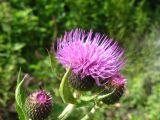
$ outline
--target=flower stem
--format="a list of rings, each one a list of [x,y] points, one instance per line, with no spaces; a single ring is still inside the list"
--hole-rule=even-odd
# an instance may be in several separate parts
[[[90,120],[91,116],[93,119],[93,116],[98,108],[100,108],[96,105],[90,110],[91,111],[82,118],[80,119],[83,120]]]
[[[75,107],[75,105],[73,104],[68,104],[64,110],[63,111],[58,117],[59,120],[64,120],[71,114]]]

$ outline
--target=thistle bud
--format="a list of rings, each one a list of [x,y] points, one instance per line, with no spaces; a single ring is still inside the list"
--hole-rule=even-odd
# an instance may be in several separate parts
[[[83,78],[80,77],[80,75],[77,75],[72,72],[71,73],[69,77],[69,84],[75,89],[82,91],[88,91],[92,89],[94,85],[94,81],[95,82],[93,78],[91,76],[87,76]]]
[[[113,93],[108,96],[102,100],[104,102],[102,103],[109,104],[113,104],[119,101],[122,96],[124,92],[126,81],[124,77],[122,75],[118,74],[110,78],[110,80],[108,84],[108,85],[114,89]]]
[[[52,106],[52,100],[51,95],[43,90],[39,90],[39,91],[34,92],[29,95],[26,99],[25,104],[25,110],[27,115],[29,119],[34,120],[43,120],[48,117],[51,112]]]

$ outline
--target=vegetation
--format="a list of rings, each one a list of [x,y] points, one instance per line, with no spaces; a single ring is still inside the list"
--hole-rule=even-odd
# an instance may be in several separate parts
[[[102,109],[94,116],[93,120],[105,119],[109,120],[114,119],[118,120],[120,119],[143,120],[145,119],[156,120],[160,119],[160,93],[160,76],[159,72],[160,68],[160,54],[159,50],[160,44],[159,32],[160,24],[160,2],[157,0],[108,0],[104,1],[100,0],[24,0],[12,0],[8,1],[2,0],[0,3],[0,119],[8,120],[17,119],[17,115],[15,109],[14,91],[15,91],[17,75],[20,68],[21,67],[23,74],[27,73],[30,75],[25,84],[29,91],[39,89],[39,84],[44,83],[44,88],[49,91],[54,95],[53,100],[54,104],[53,109],[53,115],[51,115],[49,119],[56,119],[65,106],[63,104],[58,92],[60,81],[64,73],[64,70],[54,57],[52,58],[53,70],[51,68],[50,58],[47,51],[52,51],[54,42],[57,38],[64,34],[65,31],[77,28],[82,28],[88,30],[98,31],[107,35],[120,43],[126,50],[127,64],[123,72],[128,80],[127,90],[120,103],[110,106],[106,106],[106,108]],[[75,111],[76,114],[73,114],[67,119],[72,120],[78,119],[82,114],[80,113],[84,113],[88,110],[82,108]]]

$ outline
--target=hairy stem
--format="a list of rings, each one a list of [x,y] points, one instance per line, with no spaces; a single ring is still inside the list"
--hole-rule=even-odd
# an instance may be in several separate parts
[[[63,111],[58,117],[59,120],[64,120],[71,114],[75,107],[75,105],[73,104],[68,104],[64,110]]]

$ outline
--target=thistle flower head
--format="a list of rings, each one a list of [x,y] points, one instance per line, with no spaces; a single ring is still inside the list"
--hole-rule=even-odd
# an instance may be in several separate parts
[[[115,87],[116,88],[118,88],[125,87],[126,83],[126,79],[123,77],[125,76],[123,76],[119,73],[115,75],[110,78],[110,81],[111,85]]]
[[[122,96],[124,92],[126,83],[126,79],[119,73],[111,77],[109,81],[109,85],[110,87],[114,87],[114,90],[112,94],[111,94],[106,98],[102,100],[105,104],[113,104],[119,101]]]
[[[25,107],[28,118],[32,119],[33,120],[42,120],[48,117],[48,116],[51,112],[52,106],[52,101],[51,101],[52,99],[49,93],[48,93],[43,90],[39,90],[39,91],[34,92],[30,94],[27,98],[25,102]]]
[[[92,31],[88,32],[86,32],[80,29],[76,29],[69,32],[66,32],[64,36],[63,37],[58,39],[56,56],[59,61],[63,66],[67,68],[71,65],[72,70],[76,75],[80,75],[82,79],[86,76],[90,76],[94,79],[98,86],[99,85],[104,85],[109,80],[106,78],[109,78],[114,75],[123,67],[124,63],[124,59],[123,54],[124,56],[124,50],[118,46],[117,42],[115,42],[111,39],[110,39],[106,36],[99,33],[97,33],[93,34]]]

